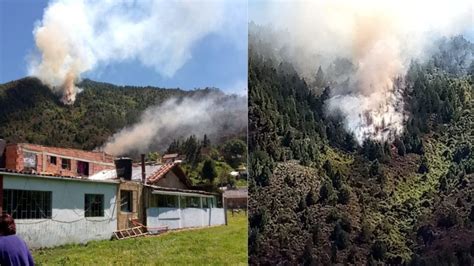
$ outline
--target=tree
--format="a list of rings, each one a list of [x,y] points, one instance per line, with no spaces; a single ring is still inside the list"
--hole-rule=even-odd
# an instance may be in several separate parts
[[[372,177],[377,177],[381,172],[380,165],[378,161],[379,160],[374,160],[371,164],[369,170],[369,175]]]
[[[324,74],[320,65],[319,67],[316,74],[315,79],[315,85],[319,88],[320,88],[324,87],[325,83],[325,79]]]
[[[319,197],[320,195],[319,201],[322,202],[331,202],[334,197],[337,197],[334,190],[333,186],[331,182],[325,182],[320,189]]]
[[[401,156],[405,156],[406,152],[406,148],[403,142],[403,141],[398,138],[397,138],[394,143],[397,148],[397,153]]]
[[[333,187],[337,190],[341,189],[344,183],[342,174],[338,171],[335,171],[337,172],[333,175],[332,180]]]
[[[222,150],[223,155],[226,162],[230,165],[234,167],[237,167],[241,162],[246,161],[247,149],[247,143],[239,139],[233,139],[228,141],[223,145]]]
[[[215,164],[213,160],[209,159],[204,162],[201,172],[201,177],[209,181],[209,183],[213,183],[214,180],[217,176],[217,172],[215,168]]]
[[[428,161],[426,157],[427,156],[423,156],[421,160],[420,167],[419,165],[418,173],[422,174],[427,173],[429,172],[429,168]]]
[[[386,244],[382,241],[378,240],[372,245],[371,251],[372,257],[377,260],[383,260],[385,257],[387,250]]]
[[[202,145],[202,146],[206,148],[211,146],[211,143],[209,139],[205,133],[203,138]]]
[[[340,223],[338,221],[335,226],[333,231],[331,234],[331,240],[333,240],[339,250],[340,250],[344,249],[348,247],[350,243],[349,236],[348,232],[347,232],[342,228]]]
[[[349,203],[350,199],[350,187],[346,185],[343,185],[338,194],[338,201],[340,204],[344,204],[344,205]]]

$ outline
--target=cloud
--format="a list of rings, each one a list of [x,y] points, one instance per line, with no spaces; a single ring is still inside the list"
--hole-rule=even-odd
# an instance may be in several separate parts
[[[227,16],[228,9],[233,6],[223,1],[211,0],[150,0],[128,1],[120,0],[116,1],[108,0],[101,1],[89,0],[56,0],[50,2],[44,12],[42,20],[36,24],[33,32],[37,48],[40,56],[30,61],[29,74],[38,77],[54,91],[61,95],[64,103],[73,103],[78,89],[74,85],[82,73],[113,63],[128,60],[136,60],[145,66],[153,68],[156,72],[165,77],[171,77],[188,61],[192,58],[192,46],[210,33],[223,34],[230,34],[225,30],[225,25],[232,25],[232,16]]]

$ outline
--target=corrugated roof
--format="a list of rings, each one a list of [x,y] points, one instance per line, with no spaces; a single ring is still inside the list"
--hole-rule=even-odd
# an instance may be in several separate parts
[[[204,191],[198,190],[184,189],[174,188],[164,187],[152,185],[144,185],[151,188],[152,188],[156,190],[165,191],[179,192],[186,193],[194,193],[206,195],[220,195],[219,193],[215,193]]]
[[[174,158],[179,156],[179,155],[178,153],[175,153],[171,154],[166,154],[161,158],[165,159]]]
[[[163,166],[160,164],[154,164],[150,165],[145,165],[145,175],[147,179],[148,179],[158,171]],[[132,180],[142,180],[142,170],[141,165],[134,165],[132,168]]]
[[[21,171],[11,170],[13,169],[0,168],[0,175],[8,175],[13,176],[17,175],[33,177],[38,178],[67,180],[74,181],[94,182],[105,183],[119,183],[119,180],[107,179],[108,180],[91,179],[87,178],[89,177],[79,177],[65,176],[49,174],[34,173],[32,172]]]

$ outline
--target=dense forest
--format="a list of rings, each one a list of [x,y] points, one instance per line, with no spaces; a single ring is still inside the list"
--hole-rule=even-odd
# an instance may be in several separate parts
[[[247,182],[246,175],[242,175],[238,177],[229,174],[233,171],[238,170],[242,172],[246,172],[247,162],[247,149],[246,136],[232,138],[220,143],[214,144],[205,134],[201,140],[194,135],[184,139],[174,140],[169,146],[166,153],[176,153],[185,157],[185,161],[181,165],[195,186],[200,186],[205,189],[217,191],[219,187],[226,186],[231,188],[242,187],[247,187]]]
[[[472,265],[474,261],[474,193],[473,122],[474,45],[461,37],[439,41],[439,50],[424,62],[412,62],[405,79],[406,87],[404,91],[405,109],[408,115],[403,134],[390,142],[365,141],[360,146],[351,134],[344,129],[342,117],[325,115],[325,102],[330,94],[333,77],[316,65],[313,78],[308,82],[296,72],[291,64],[274,56],[266,48],[270,43],[251,35],[249,39],[249,212],[249,263],[254,264],[297,263],[306,265],[335,264],[375,265],[381,263],[419,265]]]
[[[78,86],[82,89],[73,105],[64,105],[59,101],[59,97],[52,92],[36,78],[25,78],[0,85],[0,137],[10,142],[27,142],[51,146],[68,147],[90,150],[101,146],[115,133],[124,127],[138,122],[141,114],[149,107],[158,105],[171,97],[181,97],[214,93],[219,90],[212,88],[188,91],[179,89],[169,89],[150,87],[119,86],[87,80],[83,80]],[[244,135],[246,132],[236,132],[236,135]]]

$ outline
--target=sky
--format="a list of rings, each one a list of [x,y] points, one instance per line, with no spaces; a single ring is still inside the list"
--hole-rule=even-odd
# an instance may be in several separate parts
[[[227,0],[228,7],[225,16],[231,17],[231,23],[224,26],[222,31],[207,34],[191,46],[191,58],[170,77],[162,75],[152,67],[145,66],[135,59],[109,63],[100,65],[92,70],[81,74],[82,78],[88,78],[98,81],[120,85],[155,86],[160,87],[190,89],[206,87],[217,87],[229,93],[245,94],[247,87],[247,29],[248,21],[246,0]],[[32,0],[0,0],[0,84],[25,77],[28,73],[28,62],[33,53],[37,53],[33,33],[35,23],[40,23],[44,9],[48,6],[48,1]]]

